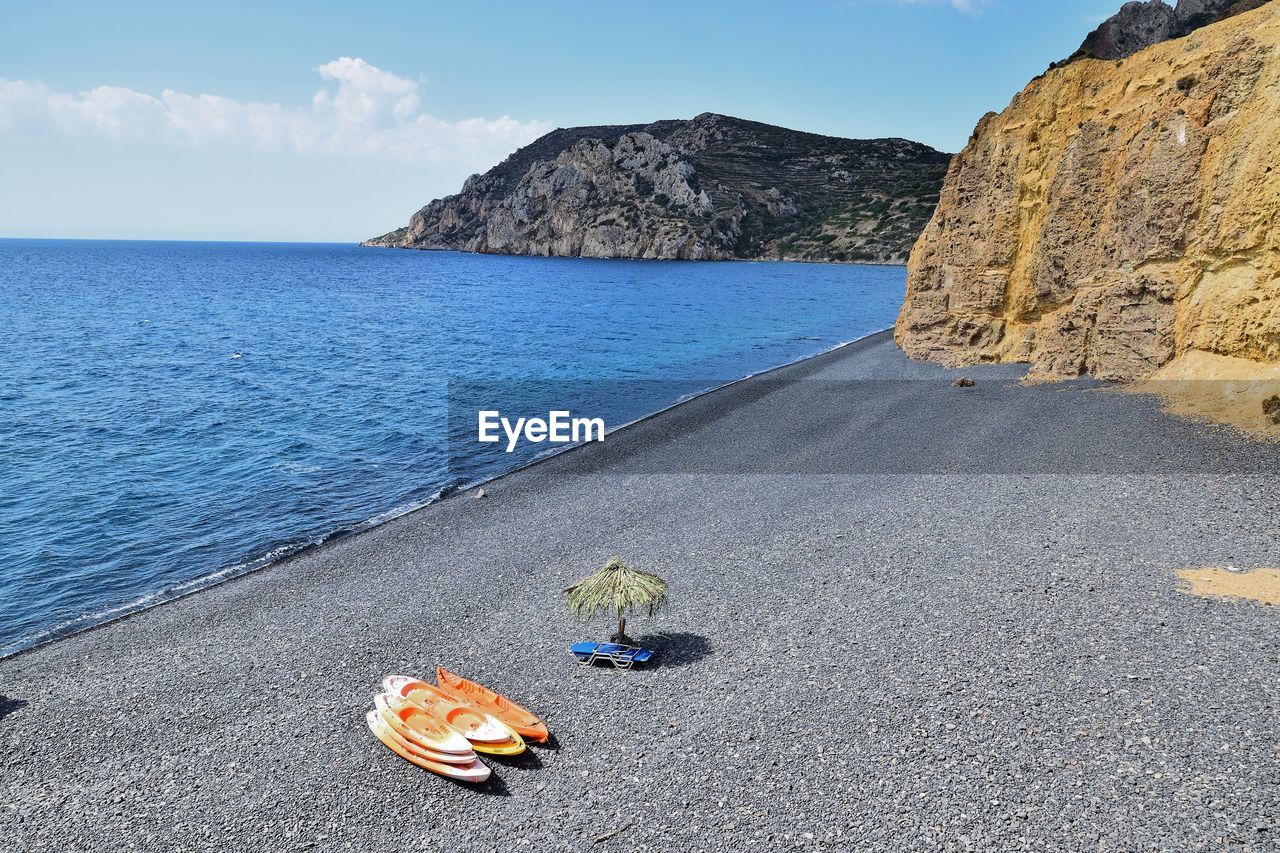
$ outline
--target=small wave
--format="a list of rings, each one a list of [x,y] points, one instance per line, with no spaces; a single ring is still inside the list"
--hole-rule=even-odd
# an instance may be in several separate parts
[[[424,500],[405,503],[371,517],[357,526],[358,530],[369,529],[403,516],[437,502],[447,495],[446,489],[442,487]]]
[[[679,405],[695,399],[721,386],[708,386],[708,387],[681,395],[676,400],[674,405]]]
[[[63,638],[95,626],[120,618],[138,610],[145,609],[161,602],[161,593],[150,593],[131,601],[90,613],[87,613],[21,637],[5,647],[0,648],[0,658],[58,639]]]
[[[292,473],[307,474],[316,473],[323,470],[323,466],[317,465],[308,465],[293,461],[283,461],[275,463],[274,468]]]
[[[0,659],[97,627],[210,588],[238,577],[268,568],[286,558],[342,537],[371,529],[437,502],[455,491],[471,488],[471,484],[440,488],[423,500],[404,503],[348,527],[334,529],[325,535],[307,540],[278,546],[255,558],[148,593],[124,603],[83,614],[50,627],[21,637],[6,646],[0,646]]]
[[[256,558],[145,594],[129,601],[77,616],[45,629],[20,637],[9,645],[0,648],[0,659],[22,651],[124,618],[128,616],[214,586],[239,576],[265,568],[291,555],[324,542],[328,537],[279,546]]]

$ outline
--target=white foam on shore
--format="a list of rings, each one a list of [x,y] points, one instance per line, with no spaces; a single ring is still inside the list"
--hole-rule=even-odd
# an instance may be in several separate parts
[[[209,588],[239,576],[265,568],[291,555],[324,542],[324,538],[274,548],[259,557],[148,593],[124,603],[84,614],[22,637],[0,650],[0,659],[106,624]]]

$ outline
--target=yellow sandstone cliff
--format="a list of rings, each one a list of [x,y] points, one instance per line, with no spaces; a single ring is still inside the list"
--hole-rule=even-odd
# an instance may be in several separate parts
[[[1117,61],[1083,60],[1050,71],[1026,87],[1003,113],[983,117],[964,151],[953,160],[934,216],[910,255],[907,297],[896,326],[896,341],[910,356],[953,364],[1028,360],[1033,380],[1092,375],[1106,379],[1220,379],[1247,380],[1254,365],[1259,379],[1280,378],[1280,4],[1274,2]],[[1236,418],[1201,405],[1199,413],[1264,429],[1256,388],[1245,390],[1237,383],[1234,393],[1248,398],[1249,411]]]

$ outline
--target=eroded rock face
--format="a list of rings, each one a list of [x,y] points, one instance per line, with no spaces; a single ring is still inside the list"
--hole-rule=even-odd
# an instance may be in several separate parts
[[[622,258],[691,259],[751,258],[902,263],[932,211],[950,157],[926,146],[900,139],[852,140],[807,134],[711,113],[686,121],[664,121],[642,126],[588,127],[556,131],[520,150],[489,172],[469,178],[460,194],[432,202],[413,215],[407,227],[372,240],[367,245],[513,254]]]
[[[896,340],[909,355],[951,364],[1030,360],[1033,377],[1062,378],[1086,374],[1123,380],[1145,377],[1191,351],[1261,362],[1280,361],[1280,23],[1280,4],[1272,3],[1154,47],[1119,62],[1081,61],[1052,70],[1029,85],[1003,113],[987,115],[950,168],[937,211],[910,256],[907,298],[897,323]]]

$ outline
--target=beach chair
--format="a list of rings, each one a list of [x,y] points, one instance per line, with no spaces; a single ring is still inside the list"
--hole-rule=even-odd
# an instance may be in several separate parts
[[[654,651],[634,646],[608,642],[597,643],[589,641],[582,641],[571,646],[571,651],[582,665],[590,665],[598,661],[607,662],[620,669],[630,669],[635,665],[649,662],[655,655]]]

